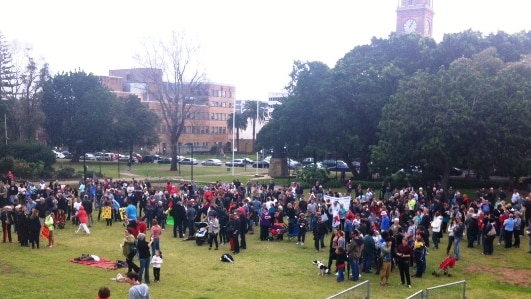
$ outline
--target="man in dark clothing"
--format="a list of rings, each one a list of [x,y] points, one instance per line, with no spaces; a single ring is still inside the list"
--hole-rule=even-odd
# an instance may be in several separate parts
[[[171,216],[172,216],[174,220],[173,235],[175,239],[177,236],[177,229],[179,232],[179,238],[183,238],[184,237],[183,232],[183,225],[186,218],[186,211],[180,200],[175,202],[172,208],[171,212]]]

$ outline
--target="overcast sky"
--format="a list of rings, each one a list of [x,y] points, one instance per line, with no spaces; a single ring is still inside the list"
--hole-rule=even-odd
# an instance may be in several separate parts
[[[108,75],[108,69],[131,68],[137,66],[133,56],[140,52],[140,43],[147,37],[159,38],[168,35],[173,31],[184,31],[199,42],[201,49],[199,58],[210,81],[236,86],[236,99],[266,100],[269,92],[282,91],[289,81],[289,76],[294,60],[322,61],[331,67],[350,50],[359,45],[369,44],[372,37],[387,38],[396,26],[396,11],[398,0],[337,0],[325,1],[303,0],[272,0],[268,1],[248,0],[175,0],[171,1],[103,0],[84,1],[60,0],[18,0],[3,2],[0,8],[0,31],[8,41],[32,47],[35,57],[44,59],[50,66],[52,73],[79,69],[99,75]],[[433,25],[433,32],[436,42],[441,41],[444,34],[459,32],[469,29],[480,31],[485,35],[499,31],[510,33],[531,30],[531,0],[434,0],[435,15]]]

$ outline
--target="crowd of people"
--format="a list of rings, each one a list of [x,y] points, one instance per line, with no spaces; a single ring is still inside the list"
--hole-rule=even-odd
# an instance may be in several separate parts
[[[306,191],[297,181],[288,186],[276,186],[274,179],[268,183],[248,182],[244,184],[236,178],[231,182],[216,182],[199,186],[193,181],[176,184],[169,182],[162,188],[156,188],[148,181],[104,179],[100,181],[89,180],[80,183],[77,188],[54,181],[46,184],[43,180],[36,184],[16,181],[12,173],[0,184],[1,216],[4,242],[12,242],[12,231],[17,234],[21,246],[40,248],[39,237],[46,229],[50,249],[55,243],[53,232],[68,220],[79,226],[76,233],[82,230],[89,236],[94,219],[104,220],[108,227],[117,222],[124,225],[122,251],[128,266],[128,278],[136,295],[149,293],[150,276],[149,269],[152,264],[154,281],[160,281],[162,258],[160,239],[170,215],[173,220],[172,237],[187,240],[194,240],[198,229],[206,230],[207,248],[216,250],[226,244],[235,255],[247,248],[246,236],[257,232],[260,241],[269,241],[273,233],[279,240],[286,233],[297,238],[297,246],[304,246],[308,232],[313,236],[313,245],[317,253],[328,247],[328,269],[335,262],[338,283],[345,280],[345,271],[352,274],[346,278],[356,281],[365,273],[379,273],[381,286],[389,285],[391,269],[398,267],[400,274],[400,283],[411,287],[410,268],[415,267],[414,278],[425,274],[429,249],[438,250],[441,238],[447,233],[446,255],[461,259],[461,241],[466,237],[467,247],[483,246],[483,255],[493,255],[495,242],[507,248],[520,247],[520,239],[525,231],[529,238],[529,252],[531,253],[531,234],[529,223],[531,219],[531,196],[523,197],[514,189],[509,199],[503,189],[479,189],[472,198],[451,188],[445,190],[440,186],[391,188],[389,184],[382,187],[380,194],[370,188],[354,187],[352,180],[345,183],[345,196],[336,191],[325,190],[318,182]],[[204,223],[204,228],[198,228],[198,223]]]

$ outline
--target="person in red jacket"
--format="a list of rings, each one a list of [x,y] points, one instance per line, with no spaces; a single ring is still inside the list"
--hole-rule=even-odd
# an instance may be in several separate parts
[[[88,215],[83,206],[79,206],[79,211],[72,217],[77,218],[78,218],[80,223],[78,228],[75,232],[76,234],[83,228],[87,235],[90,235],[90,233],[89,229],[87,225],[89,219]]]

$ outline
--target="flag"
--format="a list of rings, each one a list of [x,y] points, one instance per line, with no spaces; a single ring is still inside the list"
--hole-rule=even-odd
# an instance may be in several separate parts
[[[49,232],[50,232],[47,226],[45,226],[47,225],[43,226],[43,228],[41,232],[41,236],[47,240],[49,240]]]

